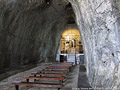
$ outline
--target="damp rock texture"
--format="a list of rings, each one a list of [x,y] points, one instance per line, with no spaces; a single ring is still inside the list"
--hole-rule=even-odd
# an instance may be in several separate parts
[[[43,62],[54,61],[55,59],[61,34],[64,30],[66,25],[75,23],[74,19],[76,16],[76,22],[79,28],[82,38],[82,42],[84,47],[85,55],[85,61],[88,79],[90,84],[93,88],[97,87],[101,88],[106,89],[120,90],[120,0],[0,0],[0,74],[4,71],[9,68],[17,68],[23,65],[30,63]],[[72,10],[70,3],[71,3],[73,8],[74,12]],[[75,12],[75,17],[74,15]]]
[[[70,3],[68,1],[60,0],[0,0],[0,73],[2,73],[5,69],[13,67],[18,67],[25,64],[39,62],[45,61],[46,62],[55,60],[56,54],[58,47],[60,37],[64,27],[65,27],[68,21],[68,18],[72,18],[73,16],[73,14],[69,14],[69,11],[68,12],[67,8],[69,9],[69,4],[68,7],[66,5]],[[74,13],[71,11],[70,11],[70,12]]]
[[[87,71],[87,75],[90,83],[93,88],[97,87],[105,89],[120,90],[120,0],[69,0],[71,3],[74,9],[74,11],[76,15],[76,21],[80,30],[82,37],[83,44],[85,52],[85,59]]]

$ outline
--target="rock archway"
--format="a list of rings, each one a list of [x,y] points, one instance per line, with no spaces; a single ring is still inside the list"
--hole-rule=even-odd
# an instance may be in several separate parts
[[[82,38],[85,54],[85,58],[87,71],[87,75],[90,83],[93,87],[97,87],[112,88],[115,90],[119,88],[120,90],[120,35],[119,24],[120,26],[119,18],[120,14],[119,13],[120,9],[119,4],[120,4],[119,0],[96,0],[98,1],[90,0],[1,0],[0,3],[0,71],[1,73],[9,68],[19,67],[25,64],[36,62],[47,61],[54,61],[56,54],[61,33],[64,28],[67,24],[73,24],[76,22],[79,28]]]

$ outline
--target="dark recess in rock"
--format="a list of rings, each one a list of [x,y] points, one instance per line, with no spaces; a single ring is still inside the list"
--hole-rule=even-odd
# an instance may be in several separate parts
[[[66,9],[72,9],[72,7],[71,3],[68,3],[65,8]]]
[[[68,20],[67,24],[75,24],[75,21],[73,17],[69,17]]]
[[[112,53],[113,58],[114,57],[114,53]]]
[[[52,0],[45,0],[46,4],[51,4],[52,2]]]

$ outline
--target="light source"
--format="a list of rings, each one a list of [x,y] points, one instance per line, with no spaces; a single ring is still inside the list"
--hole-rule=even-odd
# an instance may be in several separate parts
[[[73,42],[76,40],[72,39],[72,43]]]
[[[67,39],[69,41],[70,36],[68,34]]]

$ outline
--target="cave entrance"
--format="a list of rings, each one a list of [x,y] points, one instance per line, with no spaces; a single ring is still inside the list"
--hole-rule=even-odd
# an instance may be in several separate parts
[[[80,30],[74,29],[71,29],[64,31],[61,36],[61,40],[59,41],[61,41],[60,46],[61,50],[61,54],[67,54],[65,53],[71,54],[75,54],[76,53],[77,54],[85,52],[84,51],[82,43],[81,38],[79,31]]]

